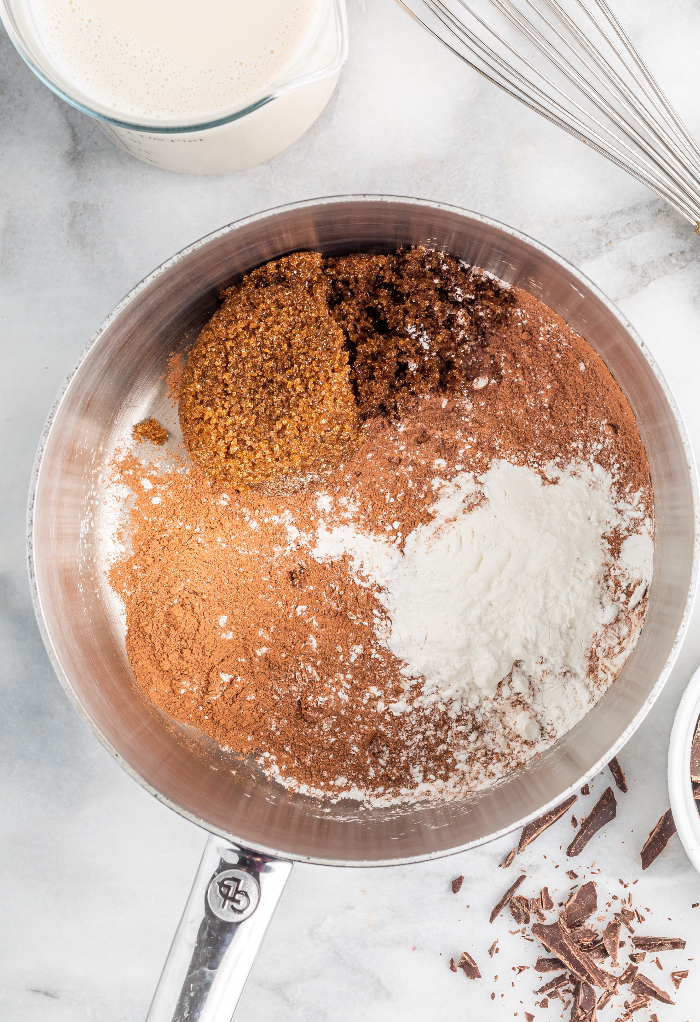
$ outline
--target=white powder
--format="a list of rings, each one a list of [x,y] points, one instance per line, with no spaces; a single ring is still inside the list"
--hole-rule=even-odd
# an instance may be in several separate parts
[[[643,521],[634,503],[622,503],[614,496],[613,479],[599,466],[573,465],[562,471],[551,468],[546,482],[532,469],[495,461],[480,484],[467,472],[447,484],[436,480],[440,490],[432,521],[413,530],[402,549],[386,535],[366,533],[351,525],[320,526],[312,554],[320,560],[350,555],[352,571],[360,584],[380,586],[377,597],[386,612],[386,621],[377,621],[376,630],[381,642],[405,665],[406,699],[389,707],[396,713],[411,712],[416,680],[421,682],[419,705],[434,703],[450,707],[455,718],[461,710],[494,704],[499,683],[498,715],[526,743],[549,743],[573,727],[617,673],[637,637],[620,612],[632,609],[642,598],[651,580],[653,556],[650,521]],[[629,532],[613,571],[606,537],[615,527]],[[601,661],[598,687],[588,678],[588,653],[595,648]],[[635,586],[629,602],[623,589]]]

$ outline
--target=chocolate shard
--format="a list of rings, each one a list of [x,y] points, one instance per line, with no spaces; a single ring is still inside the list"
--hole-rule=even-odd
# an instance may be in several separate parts
[[[689,976],[689,970],[678,970],[670,973],[670,977],[674,985],[675,989],[679,988],[682,981]]]
[[[656,952],[668,950],[683,950],[686,946],[686,941],[680,938],[638,937],[636,936],[632,938],[632,945],[637,949],[656,953]]]
[[[493,923],[496,918],[510,900],[513,895],[526,878],[525,873],[517,879],[505,893],[491,912],[489,919],[490,923]]]
[[[597,1010],[600,1010],[606,1006],[612,998],[616,992],[611,988],[604,991],[601,995],[597,1003]]]
[[[581,795],[588,796],[590,793],[590,788],[589,784],[585,784],[581,789]]]
[[[631,921],[635,919],[635,913],[631,911],[623,906],[619,913],[614,913],[615,918],[621,922],[629,931],[631,933],[635,932],[631,925]]]
[[[612,920],[605,927],[602,934],[602,938],[605,949],[609,953],[613,967],[617,967],[620,938],[620,922],[617,920]]]
[[[637,964],[645,960],[646,956],[646,952],[641,952],[637,953],[630,953],[629,957],[631,961]]]
[[[553,991],[569,982],[569,978],[565,973],[549,981],[534,992],[538,994],[547,993]]]
[[[535,1016],[529,1012],[525,1012],[524,1014],[525,1016],[526,1022],[535,1022]]]
[[[571,1022],[595,1022],[596,1016],[597,1004],[595,991],[589,983],[583,981],[577,983],[575,988],[571,1014],[570,1016]]]
[[[453,894],[457,894],[460,890],[463,884],[464,880],[464,876],[462,875],[451,880],[451,888]]]
[[[632,992],[641,996],[653,998],[667,1004],[675,1004],[669,994],[659,988],[647,977],[638,972],[631,985]]]
[[[595,882],[589,881],[581,886],[569,899],[560,914],[569,929],[573,929],[580,926],[597,908],[597,894]]]
[[[538,957],[534,968],[538,972],[542,973],[558,971],[565,968],[564,963],[559,959],[555,957],[550,957]]]
[[[551,911],[554,907],[554,902],[550,895],[547,887],[543,887],[540,893],[540,902],[544,912]]]
[[[509,907],[512,916],[517,926],[528,925],[530,921],[529,899],[521,895],[515,895],[509,901]]]
[[[492,959],[497,950],[498,939],[496,939],[488,950],[489,955]]]
[[[507,868],[511,865],[514,860],[516,853],[516,849],[511,849],[506,858],[503,864],[502,863],[503,868]]]
[[[569,810],[577,800],[577,796],[571,795],[567,800],[523,828],[518,846],[518,853],[520,853],[532,842]]]
[[[638,967],[633,964],[629,964],[625,969],[618,981],[620,985],[629,985],[634,979],[638,972]]]
[[[457,968],[462,969],[466,977],[470,979],[476,979],[481,978],[481,973],[474,959],[466,952],[462,952]]]
[[[666,846],[672,835],[676,833],[676,828],[670,807],[659,820],[651,832],[641,851],[641,857],[642,869],[647,869]]]
[[[604,989],[614,983],[614,977],[600,969],[592,959],[574,943],[563,924],[559,921],[550,925],[537,923],[532,926],[532,932],[552,954],[559,958],[570,971],[579,979]]]
[[[457,966],[455,963],[453,958],[451,958],[449,964],[450,970],[454,973],[458,972],[457,971]]]
[[[546,916],[542,908],[541,902],[539,898],[531,898],[529,901],[530,914],[536,916],[538,920],[542,922],[546,921]]]
[[[579,854],[598,830],[616,817],[616,800],[612,788],[608,787],[603,793],[591,812],[582,822],[578,832],[566,851],[567,856],[571,857]]]
[[[691,746],[690,767],[691,781],[700,781],[700,722],[699,720]]]
[[[621,792],[625,793],[629,792],[624,773],[616,756],[613,758],[608,765],[615,781],[616,786]]]

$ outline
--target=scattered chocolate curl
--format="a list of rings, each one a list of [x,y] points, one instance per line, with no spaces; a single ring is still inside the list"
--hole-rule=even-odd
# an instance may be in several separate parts
[[[449,964],[450,970],[454,973],[458,972],[457,971],[457,966],[455,963],[453,958],[451,958]]]
[[[544,973],[558,971],[565,968],[564,963],[559,959],[555,957],[550,958],[546,957],[538,957],[534,967],[536,972]]]
[[[544,886],[540,893],[540,902],[544,912],[551,911],[554,907],[554,903],[549,893],[548,887]]]
[[[521,895],[515,895],[509,901],[509,907],[512,916],[517,926],[528,925],[530,921],[529,899]]]
[[[595,834],[606,824],[616,817],[616,800],[612,788],[608,787],[603,793],[591,812],[582,822],[578,832],[566,851],[567,856],[571,857],[579,854]]]
[[[668,950],[684,950],[686,946],[686,941],[680,938],[667,938],[636,936],[632,938],[632,943],[635,948],[643,951],[656,952]]]
[[[496,918],[505,906],[510,900],[512,896],[526,878],[526,874],[522,874],[511,886],[502,897],[492,911],[489,918],[489,922],[493,923]]]
[[[616,756],[613,758],[608,765],[615,781],[616,786],[621,792],[625,793],[629,792],[624,773]]]
[[[676,828],[670,807],[659,820],[651,832],[641,851],[641,857],[642,869],[646,870],[666,846],[672,835],[676,833]]]
[[[470,979],[476,979],[481,978],[481,974],[477,964],[468,952],[462,952],[457,968],[462,969],[466,977]]]
[[[581,886],[569,899],[560,914],[569,929],[574,929],[582,924],[597,908],[597,898],[596,885],[592,880]]]
[[[584,981],[577,983],[575,988],[572,1009],[570,1018],[572,1022],[595,1022],[597,1006],[596,995],[593,987],[588,983]]]
[[[650,997],[671,1005],[675,1003],[667,993],[658,987],[647,977],[638,972],[631,985],[632,992],[641,996]]]
[[[460,890],[464,881],[464,876],[462,875],[451,881],[451,888],[453,894],[457,894]]]
[[[678,970],[670,973],[670,977],[676,990],[679,988],[682,981],[689,976],[689,970]]]
[[[517,852],[520,853],[571,808],[577,800],[577,796],[572,795],[564,802],[524,827],[520,837]]]
[[[549,981],[534,992],[538,994],[547,993],[556,989],[561,986],[565,985],[569,980],[568,976],[565,973]]]
[[[587,953],[577,947],[564,926],[559,921],[550,925],[538,923],[532,926],[531,931],[544,945],[550,952],[561,960],[564,964],[577,978],[598,987],[606,988],[615,982],[614,977],[600,969]]]
[[[620,931],[621,925],[619,920],[611,920],[605,927],[602,934],[603,945],[610,956],[613,967],[617,967],[618,963],[618,955],[620,940]]]

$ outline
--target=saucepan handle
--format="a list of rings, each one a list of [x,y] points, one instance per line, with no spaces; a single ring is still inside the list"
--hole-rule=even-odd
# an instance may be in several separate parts
[[[252,853],[215,836],[210,835],[186,906],[167,959],[147,1017],[147,1022],[230,1022],[267,928],[291,871],[292,862]]]

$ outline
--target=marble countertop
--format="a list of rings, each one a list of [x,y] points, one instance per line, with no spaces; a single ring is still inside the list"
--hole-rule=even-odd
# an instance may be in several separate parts
[[[15,1022],[142,1022],[204,846],[205,834],[151,798],[112,761],[75,714],[51,669],[35,623],[25,565],[24,517],[31,464],[45,416],[68,369],[103,318],[135,283],[181,247],[227,223],[270,206],[316,196],[360,191],[412,195],[474,209],[536,237],[582,268],[627,315],[651,350],[676,396],[697,455],[700,450],[699,350],[700,240],[683,220],[635,181],[491,87],[426,36],[391,0],[348,0],[352,53],[327,110],[301,141],[267,164],[224,178],[192,178],[154,170],[116,149],[91,122],[44,89],[0,33],[0,311],[2,415],[1,647],[0,840],[0,1016]],[[522,1019],[534,1000],[531,981],[516,980],[512,965],[534,963],[534,945],[509,952],[509,920],[487,925],[488,912],[513,874],[498,868],[514,841],[510,838],[454,857],[417,865],[369,871],[296,865],[240,1003],[236,1022],[410,1022],[428,1019]],[[700,955],[700,882],[676,836],[646,874],[640,871],[639,848],[668,803],[665,773],[668,734],[683,688],[700,661],[700,617],[697,612],[672,677],[647,720],[620,755],[631,789],[618,800],[618,819],[593,839],[576,867],[597,863],[605,891],[621,891],[617,879],[636,880],[635,903],[654,912],[644,931],[686,937],[686,953],[668,954],[664,974],[652,969],[656,982],[669,988],[668,970]],[[694,0],[637,4],[613,4],[696,136],[700,135],[700,9]],[[521,856],[536,885],[560,886],[571,825],[563,820]],[[690,1022],[695,976],[680,987],[676,1007],[656,1007],[660,1022]],[[475,955],[485,977],[479,984],[449,972],[448,961],[465,949]],[[461,873],[467,878],[459,895],[452,895],[448,881]],[[491,961],[485,950],[498,935],[503,950]],[[551,1009],[534,1011],[537,1020],[560,1016]]]

